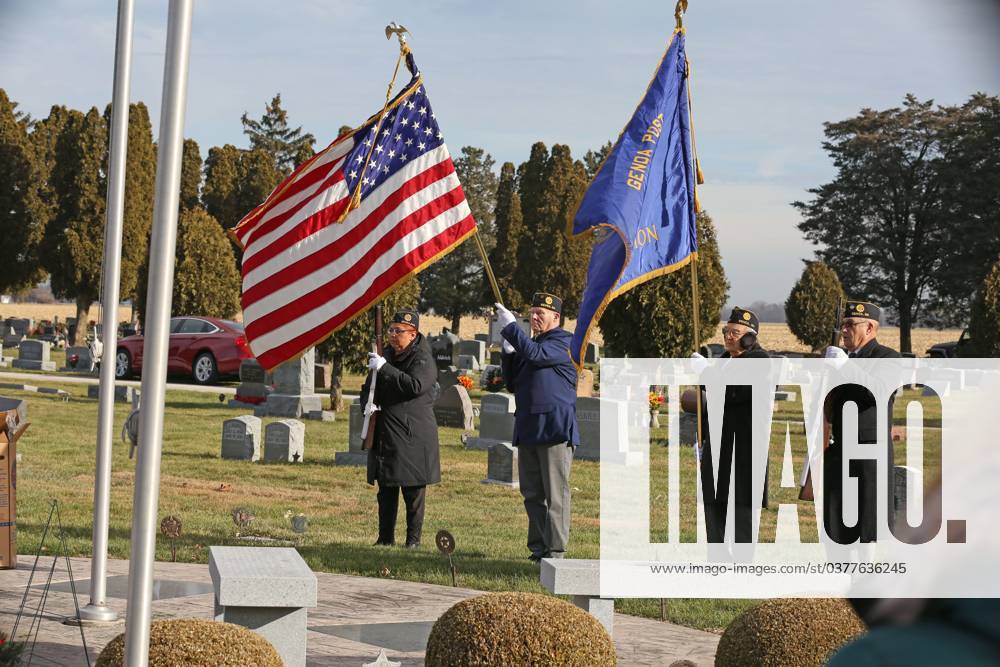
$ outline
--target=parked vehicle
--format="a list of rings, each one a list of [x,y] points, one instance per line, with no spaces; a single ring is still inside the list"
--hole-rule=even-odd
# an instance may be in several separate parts
[[[967,328],[962,331],[959,340],[939,343],[933,345],[926,350],[927,357],[936,358],[952,358],[962,356],[963,349],[968,347],[971,343],[971,338]]]
[[[187,375],[199,384],[211,384],[224,377],[238,375],[241,360],[253,357],[246,338],[243,325],[237,322],[208,317],[191,316],[171,318],[167,370],[169,375]],[[141,373],[143,357],[143,335],[135,335],[121,339],[118,343],[115,358],[115,375],[117,379],[125,379]]]

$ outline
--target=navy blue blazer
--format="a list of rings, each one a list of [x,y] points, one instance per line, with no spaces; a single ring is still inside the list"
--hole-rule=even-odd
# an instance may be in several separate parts
[[[569,345],[573,335],[558,327],[531,339],[516,323],[510,323],[500,333],[515,349],[514,354],[503,353],[501,358],[503,375],[507,389],[515,395],[516,405],[513,446],[567,442],[575,446],[580,443],[576,420],[576,400],[577,372],[569,355]]]

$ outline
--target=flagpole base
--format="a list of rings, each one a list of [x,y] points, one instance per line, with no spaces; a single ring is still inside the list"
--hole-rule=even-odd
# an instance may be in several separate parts
[[[79,615],[80,621],[104,623],[112,623],[118,621],[119,618],[117,612],[106,606],[91,603],[79,609]]]

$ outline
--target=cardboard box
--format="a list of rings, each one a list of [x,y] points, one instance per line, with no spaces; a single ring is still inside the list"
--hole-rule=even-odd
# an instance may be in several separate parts
[[[28,422],[22,420],[22,415],[26,415],[23,401],[13,401],[9,399],[0,399],[0,569],[12,569],[16,567],[16,445],[18,440],[28,427]]]

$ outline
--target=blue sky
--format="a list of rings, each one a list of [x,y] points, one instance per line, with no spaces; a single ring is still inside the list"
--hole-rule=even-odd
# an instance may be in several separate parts
[[[644,90],[673,29],[672,3],[640,1],[460,2],[447,0],[258,2],[254,0],[198,0],[195,8],[186,133],[206,149],[226,142],[245,146],[239,119],[244,110],[258,117],[268,99],[279,90],[292,119],[326,145],[342,124],[359,124],[382,100],[396,52],[381,30],[392,19],[405,25],[451,151],[468,144],[484,147],[500,162],[525,160],[532,142],[569,143],[577,156],[617,136]],[[833,175],[821,146],[823,121],[847,118],[865,107],[897,106],[907,92],[948,104],[960,103],[976,90],[1000,95],[1000,4],[994,0],[882,0],[866,3],[777,0],[754,2],[692,0],[686,20],[698,146],[707,182],[699,194],[717,224],[725,268],[732,284],[729,302],[783,301],[812,251],[794,227],[799,217],[788,204]],[[111,97],[116,7],[114,0],[0,0],[0,86],[30,114],[45,117],[51,104],[102,108]],[[132,97],[150,105],[155,131],[158,127],[167,1],[137,1]]]

